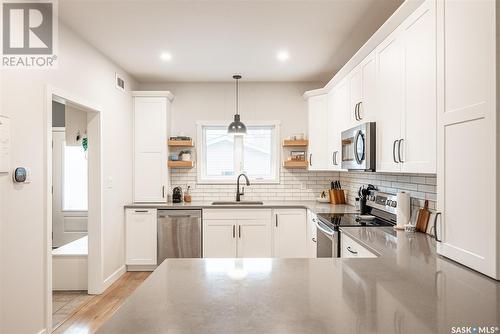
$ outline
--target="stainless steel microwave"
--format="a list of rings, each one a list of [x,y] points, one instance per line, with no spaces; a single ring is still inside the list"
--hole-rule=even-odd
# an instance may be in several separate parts
[[[376,165],[376,122],[368,122],[342,132],[341,136],[342,154],[342,159],[341,163],[342,169],[366,171],[375,171]]]

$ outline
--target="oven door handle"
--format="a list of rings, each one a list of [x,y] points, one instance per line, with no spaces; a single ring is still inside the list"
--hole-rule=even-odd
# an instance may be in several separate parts
[[[334,235],[334,231],[332,230],[328,230],[321,226],[319,221],[315,221],[315,224],[317,228],[318,229],[325,234],[330,237],[333,237]]]

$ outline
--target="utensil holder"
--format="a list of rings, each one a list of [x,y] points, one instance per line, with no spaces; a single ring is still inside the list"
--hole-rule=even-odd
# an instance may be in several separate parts
[[[345,195],[345,193],[343,189],[330,189],[329,191],[330,199],[330,203],[333,204],[346,204]]]

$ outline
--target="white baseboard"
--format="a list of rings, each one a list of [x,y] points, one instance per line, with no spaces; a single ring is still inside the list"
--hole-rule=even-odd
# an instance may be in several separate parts
[[[147,271],[154,271],[157,267],[157,265],[127,265],[126,268],[127,271],[140,271],[138,272]]]
[[[45,329],[43,329],[36,334],[46,334],[47,332],[47,330]]]
[[[107,278],[104,280],[103,285],[103,291],[104,291],[122,276],[126,271],[126,266],[124,265],[119,268],[112,274]]]

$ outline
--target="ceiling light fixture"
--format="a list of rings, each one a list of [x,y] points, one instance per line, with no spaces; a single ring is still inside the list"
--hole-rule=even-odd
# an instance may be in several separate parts
[[[248,132],[247,131],[245,124],[240,121],[239,108],[239,80],[243,77],[240,75],[234,75],[233,77],[236,81],[236,112],[234,116],[234,121],[229,125],[228,130],[228,134],[237,135],[244,135]]]
[[[277,58],[278,60],[283,62],[289,59],[289,53],[286,51],[281,51],[277,53]]]
[[[170,61],[172,59],[172,55],[171,54],[167,52],[162,52],[160,56],[161,60],[166,61]]]

